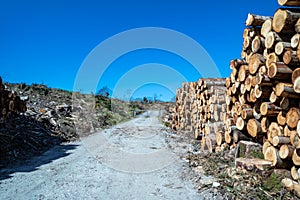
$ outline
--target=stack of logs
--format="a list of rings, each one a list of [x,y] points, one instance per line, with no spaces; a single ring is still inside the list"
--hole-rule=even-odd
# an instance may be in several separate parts
[[[300,47],[299,43],[300,33],[300,11],[295,9],[287,8],[280,8],[275,13],[273,17],[260,16],[249,13],[246,23],[247,28],[244,31],[243,35],[244,41],[241,55],[242,59],[232,60],[230,64],[232,71],[229,78],[226,79],[227,94],[226,98],[227,110],[225,138],[225,142],[229,144],[235,144],[241,140],[249,140],[254,141],[263,145],[262,150],[265,160],[271,161],[273,166],[279,168],[285,168],[291,170],[291,176],[294,180],[286,178],[281,182],[289,189],[295,189],[300,194],[295,188],[300,188],[298,181],[300,180],[300,99]],[[300,1],[278,0],[279,4],[285,6],[300,6]]]
[[[246,27],[243,34],[244,41],[241,58],[230,61],[231,74],[226,80],[226,113],[214,121],[215,131],[211,130],[210,122],[213,116],[212,111],[216,109],[223,111],[222,89],[217,98],[211,96],[215,90],[205,86],[207,81],[201,79],[195,83],[184,83],[184,87],[178,90],[175,111],[178,115],[174,119],[174,128],[187,128],[195,133],[196,138],[202,138],[202,145],[210,146],[211,151],[215,140],[217,147],[213,150],[220,151],[226,147],[235,147],[240,140],[247,140],[261,144],[265,160],[270,161],[274,167],[290,169],[292,179],[286,178],[282,182],[288,189],[293,190],[300,196],[300,79],[300,11],[290,7],[295,6],[300,8],[300,0],[277,0],[281,6],[290,6],[278,9],[272,17],[249,14],[246,23]],[[220,104],[213,105],[218,99]],[[225,130],[220,127],[225,124]]]
[[[13,114],[18,114],[16,113],[24,112],[27,110],[26,106],[26,102],[28,99],[28,97],[21,97],[17,95],[13,92],[9,90],[5,89],[5,87],[2,81],[2,79],[0,76],[0,118],[6,119],[8,117]]]
[[[217,143],[216,140],[216,132],[224,132],[224,119],[226,116],[226,112],[225,95],[226,91],[225,84],[225,79],[217,78],[211,79],[208,78],[204,79],[200,79],[196,82],[187,83],[183,83],[181,88],[177,90],[176,98],[176,102],[174,110],[174,114],[172,124],[173,129],[178,130],[183,130],[188,131],[194,135],[196,139],[201,139],[202,149],[207,149],[212,152],[215,148]]]

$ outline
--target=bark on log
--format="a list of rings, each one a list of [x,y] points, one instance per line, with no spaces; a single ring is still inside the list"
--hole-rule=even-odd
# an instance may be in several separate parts
[[[278,63],[280,62],[275,63],[273,62],[268,68],[268,76],[269,78],[278,79],[284,79],[282,80],[290,79],[292,75],[292,71],[293,72],[288,66],[283,63]]]
[[[274,16],[272,23],[273,30],[278,33],[292,33],[294,32],[294,28],[297,21],[300,17],[300,13],[295,13],[289,10],[278,9],[275,13]]]
[[[262,16],[249,13],[246,21],[246,26],[254,26],[252,27],[258,26],[262,26],[263,23],[267,20],[271,19],[271,17],[267,16]]]
[[[300,197],[300,185],[296,182],[288,178],[283,178],[285,179],[282,179],[281,183],[290,191],[294,192],[295,193],[297,197]]]
[[[297,94],[293,88],[293,84],[287,83],[278,83],[275,88],[275,92],[277,96],[283,97],[294,98],[299,99],[300,97],[300,95],[298,93]]]
[[[261,128],[263,133],[266,133],[268,130],[268,126],[269,128],[270,123],[267,117],[263,117],[261,121]]]
[[[277,117],[277,121],[279,125],[284,126],[286,123],[286,113],[284,111],[280,111]]]
[[[278,0],[279,5],[284,6],[300,6],[300,0]]]
[[[278,115],[281,110],[282,112],[282,108],[275,105],[271,103],[267,102],[263,102],[260,107],[260,113],[264,116],[276,116]]]
[[[286,51],[284,50],[291,49],[291,43],[287,42],[278,42],[275,46],[275,53],[279,56],[280,56]]]
[[[234,130],[232,136],[233,134],[232,138],[234,143],[239,143],[237,142],[244,140],[244,141],[248,141],[251,139],[242,132],[238,130]]]
[[[285,64],[291,66],[295,66],[299,65],[299,60],[297,56],[297,51],[293,51],[292,49],[289,49],[285,51],[283,56],[283,60]]]
[[[284,162],[280,157],[278,151],[275,147],[271,146],[269,146],[269,148],[268,146],[264,155],[265,160],[270,161],[272,162],[272,166],[276,166],[280,168],[283,167],[281,168],[287,167],[285,166],[289,163]]]
[[[283,144],[289,144],[290,142],[290,137],[278,136],[276,136],[272,138],[272,143],[275,147],[276,146]]]

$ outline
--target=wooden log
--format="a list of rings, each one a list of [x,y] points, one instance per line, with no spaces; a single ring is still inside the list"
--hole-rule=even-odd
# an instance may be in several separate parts
[[[255,119],[250,119],[247,123],[247,130],[250,136],[251,135],[253,137],[255,137],[262,132],[261,127],[261,126],[260,122]]]
[[[292,83],[295,83],[295,81],[299,76],[300,78],[300,68],[297,68],[293,70],[292,77]]]
[[[264,42],[265,44],[265,39],[262,37],[258,35],[257,36],[256,35],[252,41],[251,45],[251,49],[253,53],[263,53],[264,47],[265,49]]]
[[[299,149],[300,147],[300,139],[296,131],[290,131],[290,139],[292,146],[296,148],[297,149]]]
[[[279,5],[284,6],[300,6],[300,0],[278,0]]]
[[[297,56],[297,51],[293,51],[292,49],[289,49],[285,51],[283,55],[283,60],[285,64],[291,66],[295,66],[299,65],[299,60]]]
[[[237,129],[239,130],[243,130],[247,127],[245,127],[245,122],[243,118],[242,117],[238,117],[236,124]]]
[[[279,98],[276,94],[274,90],[273,92],[271,92],[269,99],[269,100],[271,103],[275,103],[279,102],[280,99]]]
[[[272,19],[270,19],[266,20],[262,25],[261,30],[261,35],[266,38],[268,33],[272,31]]]
[[[280,111],[277,116],[277,123],[282,126],[284,126],[286,123],[286,113],[284,111]]]
[[[253,109],[251,108],[247,108],[243,109],[243,110],[241,115],[242,119],[247,120],[254,117],[253,113]]]
[[[272,91],[272,88],[270,87],[266,87],[258,85],[257,84],[254,88],[254,92],[255,96],[258,100],[260,98],[262,99],[269,98]]]
[[[291,175],[294,180],[299,180],[300,178],[300,172],[299,168],[297,169],[294,165],[291,169]]]
[[[277,136],[281,136],[285,135],[283,133],[283,129],[282,127],[278,125],[279,124],[275,122],[271,122],[270,126],[268,127],[267,138],[270,143],[274,142],[273,141],[273,138]]]
[[[281,182],[287,189],[295,194],[296,194],[297,197],[300,197],[300,186],[297,182],[293,181],[292,180],[288,178],[283,178]]]
[[[299,77],[295,79],[293,85],[293,89],[296,93],[300,93],[300,77]]]
[[[295,49],[297,48],[299,44],[300,34],[296,33],[291,39],[291,47]]]
[[[289,159],[291,158],[294,151],[294,149],[291,145],[285,144],[283,145],[281,145],[279,151],[279,155],[281,159],[285,159],[289,158]]]
[[[272,63],[280,62],[280,60],[276,54],[277,53],[271,52],[273,53],[268,54],[267,58],[266,63],[265,63],[267,68],[269,68]]]
[[[225,141],[227,144],[231,144],[232,140],[232,138],[229,131],[225,131]]]
[[[279,35],[275,32],[272,31],[268,33],[265,39],[265,47],[268,49],[273,49],[275,47],[276,43],[281,42],[283,41]],[[274,19],[273,22],[274,24]]]
[[[234,130],[232,136],[233,134],[232,138],[234,143],[238,143],[240,141],[248,141],[251,139],[242,132],[238,130]]]
[[[253,115],[256,120],[260,120],[262,116],[260,112],[260,108],[261,102],[260,101],[256,101],[253,107]]]
[[[280,102],[280,106],[282,109],[283,110],[288,110],[290,106],[290,103],[289,98],[285,97],[284,96]]]
[[[264,73],[257,73],[256,76],[255,75],[257,85],[263,86],[267,86],[269,87],[273,86],[273,81],[271,81],[271,79],[265,74],[267,73],[262,74]]]
[[[293,153],[292,158],[293,163],[297,166],[300,166],[300,155],[299,157],[300,153],[300,149],[295,149]]]
[[[295,92],[300,93],[300,79],[298,79],[300,76],[300,68],[296,68],[293,72],[292,75],[292,79],[293,87],[295,91]]]
[[[267,133],[269,125],[270,125],[270,123],[267,117],[263,117],[261,121],[261,128],[263,133]]]
[[[278,115],[281,110],[282,112],[282,108],[275,105],[271,103],[267,102],[263,102],[260,107],[260,113],[264,116],[276,116]]]
[[[268,76],[269,78],[278,79],[284,79],[282,80],[290,79],[292,75],[292,71],[293,72],[288,66],[283,63],[278,63],[280,62],[274,63],[275,62],[271,63],[269,67],[268,68]]]
[[[216,142],[218,146],[221,146],[224,141],[225,143],[225,133],[221,131],[217,131],[216,134]]]
[[[253,54],[250,58],[249,65],[249,70],[250,74],[255,74],[260,66],[264,64],[265,63],[265,59],[264,59],[263,55],[259,54],[255,53],[257,54]]]
[[[278,42],[275,46],[275,53],[279,56],[283,55],[283,53],[284,53],[286,49],[291,49],[291,43],[287,42]]]
[[[275,32],[280,33],[294,33],[295,29],[295,25],[297,21],[300,17],[300,13],[296,13],[286,9],[285,10],[281,9],[279,9],[275,12],[274,17],[272,23],[272,27]]]
[[[290,142],[290,137],[280,136],[274,136],[272,139],[272,143],[275,147],[276,146],[283,144],[289,144]]]
[[[300,33],[300,20],[298,19],[295,25],[295,31],[298,33]]]
[[[233,59],[235,60],[231,60],[230,63],[230,69],[233,69],[231,70],[236,69],[237,69],[242,65],[246,65],[247,64],[244,60],[240,59]]]
[[[265,160],[270,161],[272,162],[272,166],[283,167],[283,168],[286,167],[287,163],[282,160],[279,155],[278,151],[275,147],[271,146],[268,146],[266,150],[264,156]]]
[[[246,77],[248,74],[248,69],[249,69],[248,65],[243,65],[239,68],[238,75],[238,80],[242,82],[246,79]]]
[[[211,134],[205,137],[205,139],[206,145],[208,149],[208,151],[212,153],[212,151],[213,153],[216,146],[217,145],[216,140],[215,134]]]
[[[296,128],[299,120],[300,118],[300,109],[295,107],[294,107],[290,108],[290,109],[286,115],[286,121],[287,125],[291,128]]]
[[[246,78],[244,83],[246,91],[250,91],[251,89],[251,82],[253,78],[253,76],[252,75],[248,75]]]
[[[248,101],[254,103],[258,100],[257,99],[255,95],[255,91],[254,88],[251,88]]]
[[[254,26],[252,27],[258,26],[262,26],[265,21],[271,19],[271,17],[266,16],[262,16],[249,13],[246,21],[246,26]]]
[[[287,83],[278,83],[275,88],[275,94],[278,96],[283,97],[294,98],[299,99],[300,97],[300,95],[298,93],[297,94],[293,88],[293,84]]]
[[[256,173],[263,174],[271,168],[272,164],[272,162],[257,158],[250,158],[252,159],[246,158],[242,158],[240,157],[235,159],[235,167],[238,168],[244,169],[248,171],[252,171]]]

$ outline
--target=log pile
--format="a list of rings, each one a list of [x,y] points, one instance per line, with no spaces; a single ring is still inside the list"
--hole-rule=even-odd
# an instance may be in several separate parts
[[[300,194],[300,186],[298,182],[300,178],[298,171],[300,164],[300,121],[300,72],[300,50],[299,39],[300,11],[289,8],[279,8],[272,17],[249,14],[246,23],[246,27],[243,34],[244,41],[241,55],[242,59],[235,59],[230,62],[230,67],[232,71],[229,78],[226,79],[226,94],[227,113],[225,137],[226,141],[229,145],[234,145],[241,140],[250,140],[262,145],[262,150],[265,160],[270,161],[272,166],[276,168],[284,168],[290,170],[294,181],[285,178],[282,182],[288,189],[294,188],[296,194]],[[280,5],[289,6],[300,6],[300,1],[278,0]]]
[[[177,90],[176,101],[173,118],[172,125],[173,130],[182,130],[187,131],[194,135],[195,139],[201,139],[202,149],[207,149],[212,152],[217,145],[216,137],[216,133],[220,133],[224,132],[224,125],[223,121],[225,117],[226,108],[225,99],[225,79],[217,78],[211,79],[205,78],[207,79],[200,79],[196,82],[187,83],[183,83],[181,88]]]
[[[295,190],[295,194],[300,194],[300,78],[300,10],[292,7],[300,8],[300,0],[277,0],[281,6],[290,6],[280,8],[271,16],[263,16],[252,14],[248,14],[246,25],[243,35],[244,40],[240,59],[230,61],[231,75],[225,80],[226,90],[226,114],[220,117],[223,122],[217,120],[212,122],[226,128],[212,130],[211,121],[213,115],[210,108],[214,99],[209,96],[211,91],[201,89],[203,81],[201,80],[195,83],[185,83],[184,88],[177,90],[177,95],[175,113],[179,113],[174,120],[174,129],[194,128],[196,138],[202,137],[202,146],[211,146],[210,151],[217,144],[215,151],[221,151],[226,147],[234,147],[242,140],[250,141],[262,145],[262,150],[265,160],[269,161],[274,168],[283,168],[289,170],[293,180],[285,179],[281,182],[290,190]],[[222,103],[215,106],[223,112]],[[188,122],[192,122],[191,126],[180,122]],[[187,105],[186,100],[195,100]]]

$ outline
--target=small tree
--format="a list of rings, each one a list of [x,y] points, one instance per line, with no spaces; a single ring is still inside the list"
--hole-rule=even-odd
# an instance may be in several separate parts
[[[143,101],[144,104],[148,103],[148,101],[147,97],[145,97],[144,96]]]
[[[102,88],[98,90],[97,95],[100,95],[105,97],[109,97],[111,95],[112,91],[106,86],[102,87]]]

